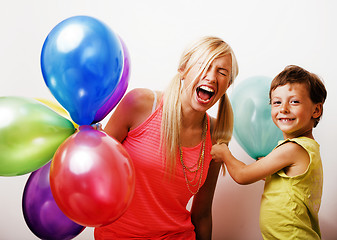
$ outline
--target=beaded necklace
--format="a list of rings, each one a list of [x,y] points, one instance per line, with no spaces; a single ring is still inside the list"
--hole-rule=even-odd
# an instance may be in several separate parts
[[[186,165],[183,159],[183,153],[180,143],[179,145],[180,159],[181,165],[182,163],[183,171],[188,190],[194,195],[199,191],[201,183],[203,173],[204,165],[205,151],[206,135],[208,127],[207,119],[205,113],[205,116],[203,120],[203,126],[204,124],[202,135],[202,146],[200,150],[199,158],[198,160],[193,166],[189,167]],[[188,176],[188,172],[189,173],[193,175],[189,180]],[[196,191],[194,191],[190,188],[194,187],[193,188],[197,187]],[[199,173],[198,175],[199,171],[200,169],[200,175]]]

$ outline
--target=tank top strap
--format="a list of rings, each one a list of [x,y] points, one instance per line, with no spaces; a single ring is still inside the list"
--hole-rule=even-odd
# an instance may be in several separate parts
[[[156,91],[152,90],[154,95],[154,99],[151,113],[152,113],[156,110],[157,100],[157,95]]]

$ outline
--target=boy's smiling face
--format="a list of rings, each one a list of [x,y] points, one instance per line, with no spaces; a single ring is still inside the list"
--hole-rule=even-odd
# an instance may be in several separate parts
[[[283,133],[285,139],[289,138],[293,138],[303,136],[313,138],[312,133],[312,129],[314,125],[314,118],[318,118],[321,114],[322,110],[322,103],[314,104],[310,98],[308,89],[305,84],[297,83],[292,84],[288,83],[288,84],[282,86],[278,86],[271,94],[271,114],[273,121],[280,129]]]

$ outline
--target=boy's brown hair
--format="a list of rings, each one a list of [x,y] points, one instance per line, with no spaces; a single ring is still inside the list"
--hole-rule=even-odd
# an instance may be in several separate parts
[[[288,84],[298,83],[306,85],[309,92],[310,98],[314,104],[319,103],[325,104],[324,103],[327,96],[327,92],[323,82],[317,75],[306,70],[298,66],[294,65],[289,65],[284,68],[284,70],[277,75],[273,80],[271,84],[269,93],[269,97],[271,100],[271,95],[272,91],[276,89],[277,87],[282,86]],[[315,119],[314,127],[316,127],[323,113],[323,106],[322,107],[322,112],[321,116]]]

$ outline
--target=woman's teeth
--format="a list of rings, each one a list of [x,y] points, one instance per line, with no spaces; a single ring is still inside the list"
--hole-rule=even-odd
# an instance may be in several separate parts
[[[209,87],[205,86],[201,86],[199,87],[198,87],[196,91],[197,91],[197,95],[201,101],[206,102],[215,94],[213,89]]]

